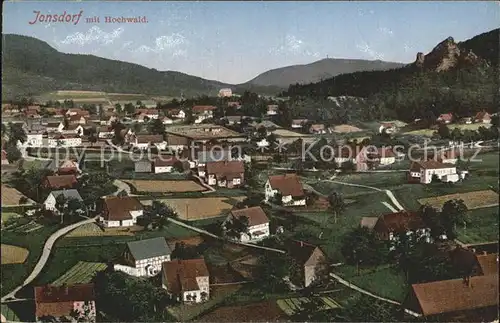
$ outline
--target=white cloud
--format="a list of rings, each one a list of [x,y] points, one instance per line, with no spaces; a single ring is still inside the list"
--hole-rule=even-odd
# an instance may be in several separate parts
[[[63,40],[58,43],[67,45],[70,44],[76,44],[80,46],[88,45],[92,43],[105,44],[109,44],[113,43],[116,39],[120,37],[124,30],[122,27],[120,27],[110,32],[106,32],[102,30],[97,26],[92,26],[88,31],[84,33],[78,32],[69,35]]]
[[[379,29],[378,29],[382,34],[390,36],[393,36],[393,31],[390,29],[386,27],[379,27]]]
[[[306,48],[308,47],[306,43],[293,35],[287,35],[282,45],[274,47],[269,50],[269,53],[274,55],[285,54],[291,54],[296,55],[301,54],[307,56],[319,57],[321,55],[317,52],[313,52]]]
[[[357,44],[356,47],[361,51],[364,53],[368,54],[368,55],[371,59],[378,60],[383,60],[384,56],[384,54],[376,51],[370,47],[367,43],[363,41],[361,44]]]
[[[187,56],[187,51],[184,46],[188,44],[187,39],[183,35],[176,33],[173,34],[162,36],[156,38],[154,46],[142,45],[132,52],[148,53],[153,52],[151,53],[170,52],[174,56]]]

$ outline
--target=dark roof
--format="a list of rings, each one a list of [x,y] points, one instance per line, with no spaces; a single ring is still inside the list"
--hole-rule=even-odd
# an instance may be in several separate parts
[[[214,110],[217,108],[214,106],[204,106],[198,105],[200,106],[193,106],[192,111],[194,113],[199,113],[201,112]]]
[[[76,189],[70,189],[66,190],[61,190],[53,191],[49,194],[52,194],[56,199],[61,195],[62,195],[67,199],[71,199],[69,198],[75,199],[79,201],[83,201],[79,193]]]
[[[130,252],[136,261],[139,260],[148,259],[161,256],[166,256],[171,254],[172,252],[168,246],[166,241],[164,237],[157,237],[157,238],[135,241],[128,242],[127,245]]]
[[[451,168],[456,167],[454,164],[444,163],[439,162],[435,160],[426,160],[428,161],[423,161],[415,162],[416,164],[417,165],[424,169],[436,169]]]
[[[296,260],[299,264],[304,265],[310,258],[317,247],[317,246],[301,241],[291,240],[287,242],[286,246],[289,253],[292,258]]]
[[[262,224],[269,223],[269,220],[266,214],[260,206],[255,206],[257,207],[253,207],[236,210],[231,211],[232,216],[236,218],[243,217],[241,216],[245,216],[248,218],[249,222],[249,226],[254,226]]]
[[[498,275],[488,275],[486,276],[479,276],[469,277],[469,285],[462,279],[456,279],[417,284],[413,284],[411,288],[419,304],[421,314],[426,316],[488,307],[497,306],[499,301],[498,294]]]
[[[137,141],[139,143],[161,143],[164,141],[163,136],[164,135],[136,135]]]
[[[197,290],[199,289],[196,279],[196,277],[209,276],[209,272],[206,264],[203,258],[198,259],[176,260],[162,263],[162,274],[167,283],[167,290],[176,295],[182,291]]]
[[[108,212],[105,215],[106,220],[114,221],[125,220],[131,219],[130,211],[137,211],[145,209],[137,198],[128,196],[124,197],[112,196],[104,199],[104,203]]]
[[[301,197],[305,196],[302,185],[299,180],[297,174],[285,174],[283,175],[279,175],[269,176],[269,181],[272,189],[277,190],[284,196],[290,195],[293,197]]]
[[[95,301],[94,284],[78,284],[76,285],[50,286],[50,285],[35,287],[35,307],[36,305],[35,315],[37,318],[48,315],[56,317],[67,316],[70,314],[73,309],[73,302],[78,301]]]
[[[412,230],[427,228],[421,217],[416,213],[414,212],[402,211],[399,212],[382,215],[379,217],[377,222],[374,227],[374,230],[379,233],[387,233],[391,232],[400,233]]]
[[[175,163],[180,161],[179,159],[173,156],[165,156],[162,158],[156,158],[153,162],[154,167],[171,166],[173,166]]]

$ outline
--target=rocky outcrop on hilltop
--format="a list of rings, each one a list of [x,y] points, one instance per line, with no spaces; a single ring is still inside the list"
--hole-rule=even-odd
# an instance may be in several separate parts
[[[453,68],[461,66],[472,66],[477,65],[479,66],[487,63],[481,59],[470,50],[461,48],[459,44],[454,41],[453,37],[449,37],[438,44],[432,51],[425,55],[421,52],[417,53],[417,57],[414,65],[423,69],[438,72],[446,71]]]

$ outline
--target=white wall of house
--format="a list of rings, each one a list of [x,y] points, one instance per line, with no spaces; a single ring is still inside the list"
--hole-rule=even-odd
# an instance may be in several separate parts
[[[129,275],[136,277],[140,277],[140,273],[138,269],[134,268],[134,267],[117,264],[114,265],[114,270],[119,271],[121,271]]]
[[[449,167],[451,168],[431,169],[421,169],[421,183],[427,184],[431,183],[432,179],[432,177],[435,173],[437,175],[439,179],[441,179],[447,175],[452,175],[457,173],[456,171],[456,167]]]
[[[380,165],[389,165],[395,163],[396,159],[395,157],[381,157],[380,160]]]
[[[306,205],[306,201],[304,197],[304,199],[300,199],[294,200],[292,196],[290,195],[286,195],[288,196],[282,196],[282,201],[283,205],[300,206],[304,206]]]
[[[273,190],[271,186],[269,180],[268,180],[265,185],[265,200],[268,201],[272,201],[273,197],[278,193],[278,190]]]
[[[73,309],[78,312],[83,314],[84,313],[88,313],[86,316],[87,319],[90,319],[95,322],[96,314],[96,310],[95,301],[75,301],[73,304]]]
[[[155,166],[154,169],[154,173],[171,173],[173,170],[173,166]]]
[[[335,157],[334,160],[337,165],[340,165],[344,163],[345,162],[349,161],[353,161],[353,163],[355,163],[355,159],[346,157]]]
[[[173,115],[173,117],[181,119],[184,119],[186,116],[184,111],[182,110],[181,109],[177,115]]]
[[[214,174],[209,174],[207,180],[208,185],[213,186],[217,184],[217,180]]]
[[[144,276],[149,277],[153,276],[157,274],[161,271],[162,265],[163,262],[170,261],[170,255],[162,255],[162,256],[145,259],[135,261],[135,267],[139,276]]]
[[[55,210],[56,208],[56,199],[53,195],[52,192],[43,203],[46,209],[49,210]]]
[[[102,131],[104,132],[99,132],[98,137],[98,138],[105,139],[109,139],[113,137],[114,136],[114,132],[112,131]]]
[[[25,147],[41,147],[43,144],[43,135],[41,134],[27,134],[27,138],[24,144],[22,145]]]
[[[449,159],[443,159],[442,161],[443,163],[456,164],[457,160],[456,158],[451,158]]]
[[[173,120],[168,118],[164,118],[162,121],[163,124],[165,125],[169,124],[173,124]]]
[[[240,241],[243,242],[256,241],[269,237],[270,234],[269,223],[265,223],[258,225],[252,226],[248,228],[248,232],[251,234],[243,233],[240,235]],[[255,232],[262,232],[262,234],[256,235]]]
[[[291,128],[295,129],[299,129],[303,127],[302,126],[301,124],[296,124],[292,123],[291,126]]]
[[[258,145],[256,146],[260,148],[264,147],[268,147],[269,146],[269,142],[265,139],[267,138],[265,138],[261,140],[256,143]]]
[[[74,138],[68,138],[60,139],[48,138],[47,143],[48,147],[72,147],[81,146],[82,144],[82,140],[79,136]],[[58,144],[61,143],[61,145]]]

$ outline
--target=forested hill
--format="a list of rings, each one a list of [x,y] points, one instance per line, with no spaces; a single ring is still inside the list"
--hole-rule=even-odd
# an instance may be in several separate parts
[[[90,55],[68,54],[62,53],[53,48],[45,42],[32,37],[10,34],[2,34],[2,96],[12,98],[22,96],[28,96],[56,90],[88,90],[108,92],[135,93],[178,96],[183,95],[216,95],[221,88],[231,88],[236,92],[247,90],[265,94],[275,94],[283,89],[250,85],[241,87],[202,78],[174,71],[160,71],[131,63],[108,59]]]
[[[350,96],[367,98],[370,105],[377,105],[379,110],[385,114],[407,120],[425,115],[433,115],[446,111],[454,112],[460,115],[465,115],[481,109],[494,109],[498,101],[498,83],[497,79],[499,28],[474,37],[466,41],[457,43],[450,37],[438,44],[432,51],[425,55],[418,53],[415,62],[402,67],[385,71],[372,71],[343,74],[321,82],[304,85],[292,85],[283,95],[293,97],[307,97]]]

